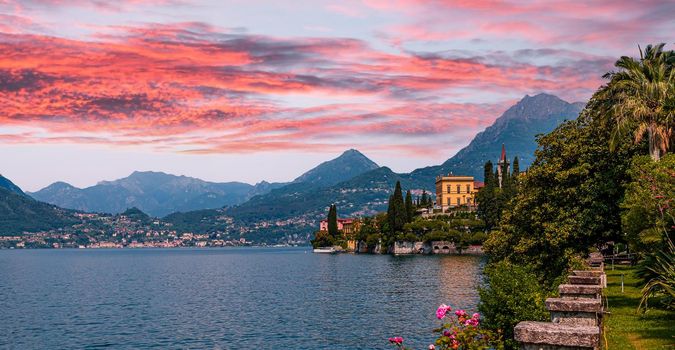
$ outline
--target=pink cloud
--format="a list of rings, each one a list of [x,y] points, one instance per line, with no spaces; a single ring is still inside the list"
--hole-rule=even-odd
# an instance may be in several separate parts
[[[562,65],[540,65],[518,61],[518,57],[502,60],[478,56],[468,58],[406,52],[391,53],[375,49],[363,41],[346,38],[287,38],[229,33],[203,23],[184,23],[110,27],[92,40],[76,40],[40,35],[0,33],[0,125],[42,130],[34,133],[1,136],[8,143],[77,143],[121,146],[148,144],[164,151],[199,153],[248,152],[309,148],[335,151],[347,147],[382,149],[387,147],[370,142],[379,138],[418,137],[421,142],[387,142],[392,151],[406,148],[412,153],[435,142],[484,128],[513,101],[513,95],[543,91],[568,93],[574,98],[586,96],[600,84],[601,70],[590,77],[585,73],[603,65],[594,55],[582,56],[587,67],[580,71],[578,60]],[[308,108],[290,107],[286,98],[299,95],[307,98],[343,96],[351,102],[327,103]],[[466,96],[468,90],[477,93],[486,91],[503,96],[490,104],[449,102],[447,97]]]

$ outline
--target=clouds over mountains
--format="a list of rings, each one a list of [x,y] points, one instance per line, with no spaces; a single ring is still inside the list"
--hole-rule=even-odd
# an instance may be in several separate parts
[[[546,19],[548,9],[507,3],[400,1],[386,7],[379,1],[364,1],[352,6],[356,11],[380,11],[397,17],[412,5],[409,18],[394,26],[376,28],[385,40],[395,37],[400,43],[388,46],[365,37],[319,36],[278,36],[273,33],[253,34],[239,29],[223,28],[204,21],[153,23],[124,23],[96,26],[93,34],[86,37],[60,36],[44,17],[31,18],[31,9],[82,6],[89,11],[122,12],[133,6],[146,6],[186,8],[187,2],[165,2],[125,1],[114,7],[74,1],[33,1],[21,5],[5,1],[5,16],[10,19],[0,29],[0,141],[11,143],[57,142],[120,145],[147,145],[163,151],[198,153],[245,152],[292,149],[339,150],[354,146],[368,150],[382,148],[411,153],[423,152],[431,146],[449,146],[481,129],[520,95],[541,91],[556,93],[570,100],[584,99],[602,83],[600,77],[610,66],[613,56],[570,49],[552,43],[562,38],[549,32],[556,29],[563,35],[556,21],[541,31],[529,19],[538,12]],[[513,49],[437,50],[407,47],[404,42],[477,37],[485,39],[503,36],[552,44],[550,48],[532,48],[527,45]],[[517,19],[510,22],[498,21],[468,29],[471,34],[461,34],[432,15],[424,26],[420,17],[434,8],[439,13],[472,12],[475,20],[500,7]],[[420,37],[411,30],[406,34],[406,24],[424,30],[441,29],[448,37]],[[557,13],[568,13],[575,7],[561,3]],[[340,12],[340,8],[326,6],[325,12]],[[630,9],[630,5],[621,3],[618,8]],[[600,12],[602,8],[585,9]]]

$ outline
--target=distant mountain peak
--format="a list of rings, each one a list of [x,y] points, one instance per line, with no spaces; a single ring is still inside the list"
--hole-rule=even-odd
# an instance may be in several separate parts
[[[0,176],[0,188],[3,188],[8,190],[14,193],[22,195],[26,194],[16,185],[13,182],[1,175]]]
[[[319,186],[331,186],[350,179],[369,171],[379,168],[379,166],[356,149],[350,149],[345,151],[337,158],[324,162],[295,179],[292,183],[302,183]]]

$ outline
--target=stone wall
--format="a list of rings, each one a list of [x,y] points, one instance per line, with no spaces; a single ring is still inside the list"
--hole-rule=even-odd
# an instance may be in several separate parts
[[[429,243],[419,242],[414,242],[400,241],[395,243],[390,249],[390,253],[397,255],[420,254],[431,254],[431,246]]]

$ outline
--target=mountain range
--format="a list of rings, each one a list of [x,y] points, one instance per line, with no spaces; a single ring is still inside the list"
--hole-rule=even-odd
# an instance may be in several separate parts
[[[67,208],[90,212],[121,213],[131,207],[136,207],[153,216],[161,217],[174,212],[213,208],[241,204],[256,195],[263,194],[285,184],[262,182],[254,185],[238,182],[216,183],[185,176],[179,176],[158,172],[149,172],[134,172],[128,177],[112,181],[103,181],[93,186],[81,189],[64,182],[56,182],[41,190],[28,194],[38,200]]]
[[[156,172],[136,172],[125,178],[113,181],[104,181],[83,190],[60,181],[29,195],[36,199],[67,208],[85,211],[116,213],[135,207],[153,216],[159,217],[170,214],[163,219],[174,225],[180,231],[208,232],[227,231],[245,236],[249,240],[282,241],[284,237],[309,235],[315,228],[318,220],[324,217],[326,209],[331,203],[337,203],[340,216],[369,215],[385,209],[388,197],[397,180],[418,196],[422,190],[433,193],[435,177],[441,174],[452,172],[456,174],[471,175],[482,181],[483,165],[488,160],[497,161],[503,144],[506,148],[509,160],[518,155],[521,169],[530,165],[533,160],[537,135],[550,132],[563,121],[575,119],[583,108],[583,103],[568,103],[552,95],[541,94],[534,96],[526,96],[496,119],[494,123],[476,136],[469,144],[442,164],[418,169],[408,173],[396,173],[386,167],[381,167],[358,151],[351,149],[334,159],[323,163],[303,174],[290,183],[261,183],[253,185],[238,182],[220,183],[208,182],[193,178]],[[18,195],[22,194],[20,189],[4,178],[0,178],[0,186]]]
[[[403,187],[418,195],[423,191],[435,192],[435,176],[446,173],[470,175],[481,181],[486,160],[497,162],[503,144],[508,151],[509,160],[518,155],[521,168],[525,168],[533,162],[537,135],[550,132],[563,121],[575,119],[583,108],[583,103],[568,103],[552,95],[540,94],[532,97],[527,96],[510,108],[489,127],[474,138],[471,143],[441,165],[418,169],[408,173],[399,174],[386,167],[372,168],[374,164],[358,151],[351,150],[307,173],[315,173],[319,169],[326,174],[341,174],[347,160],[355,164],[369,164],[369,166],[326,183],[309,186],[303,183],[304,174],[292,183],[274,190],[266,194],[254,197],[242,204],[216,211],[205,210],[191,213],[176,213],[164,218],[181,228],[191,229],[190,222],[199,222],[203,232],[209,232],[218,227],[214,218],[230,217],[235,230],[246,234],[248,239],[259,239],[280,240],[291,235],[308,235],[315,230],[319,220],[325,217],[328,206],[333,203],[337,204],[340,216],[358,216],[369,215],[385,210],[388,198],[396,182],[400,181]],[[209,227],[208,222],[214,223]]]

